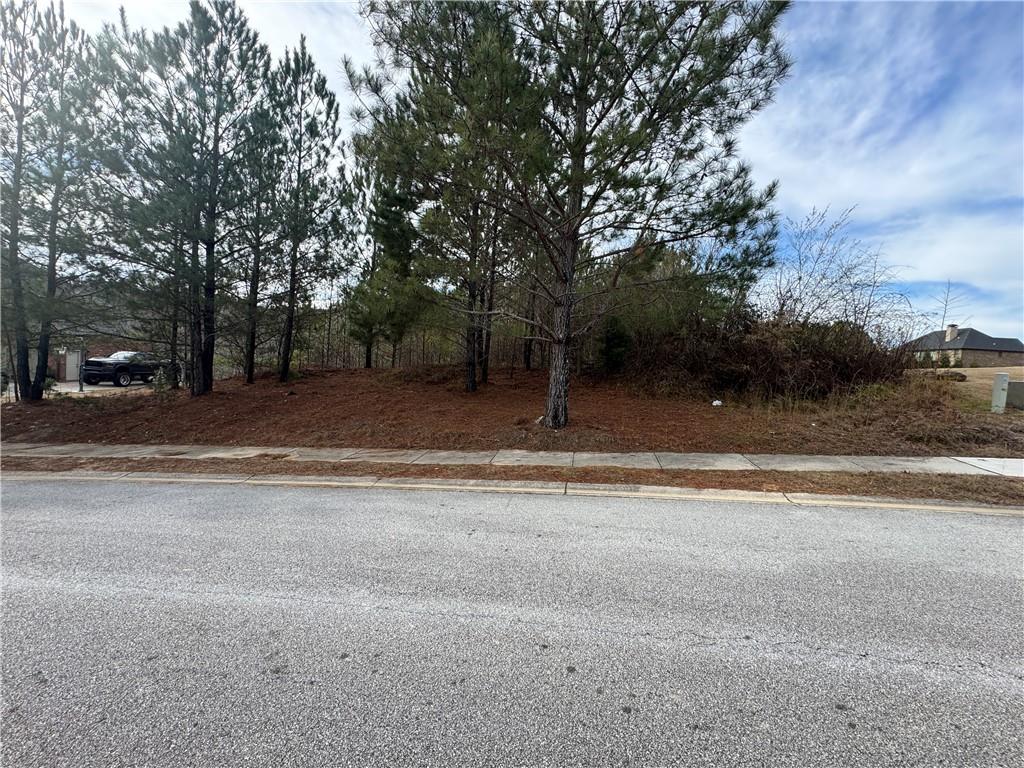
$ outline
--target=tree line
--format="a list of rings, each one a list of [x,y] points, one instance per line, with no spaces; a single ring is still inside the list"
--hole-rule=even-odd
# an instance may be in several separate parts
[[[192,3],[185,21],[154,33],[130,28],[126,16],[91,39],[54,4],[42,10],[33,2],[3,4],[2,94],[4,109],[4,285],[14,337],[15,372],[20,390],[32,399],[41,397],[53,317],[62,313],[92,314],[92,329],[114,331],[126,321],[134,336],[161,340],[175,368],[182,362],[192,394],[201,395],[213,388],[220,320],[227,304],[239,304],[246,333],[245,375],[251,382],[262,309],[270,302],[282,308],[278,367],[282,380],[289,378],[297,308],[303,294],[340,267],[350,236],[353,184],[346,174],[337,100],[301,39],[277,63],[234,2]],[[38,321],[36,371],[29,371],[29,316]],[[33,308],[26,307],[27,283],[37,283],[40,265],[46,270],[46,290],[34,290]]]
[[[390,348],[392,364],[413,333],[441,335],[460,351],[466,391],[487,382],[496,339],[517,338],[521,363],[530,369],[543,354],[549,381],[543,423],[557,429],[568,423],[570,375],[588,365],[610,372],[666,354],[666,339],[685,337],[709,347],[763,322],[794,325],[785,308],[759,309],[753,288],[778,258],[774,183],[759,189],[738,152],[737,133],[772,97],[791,66],[777,33],[786,4],[758,2],[365,2],[361,9],[379,56],[371,67],[343,60],[355,129],[343,137],[339,103],[302,39],[277,61],[232,0],[194,1],[179,25],[152,32],[132,28],[126,15],[90,38],[56,6],[7,0],[2,6],[4,324],[20,392],[41,398],[54,321],[151,342],[182,368],[193,396],[213,388],[217,361],[231,349],[250,383],[272,348],[279,380],[288,381],[297,349],[319,323],[329,345],[335,316],[369,368],[382,344]],[[33,340],[38,364],[28,370]]]
[[[621,289],[686,276],[743,292],[750,277],[770,262],[775,229],[774,186],[759,190],[737,154],[736,133],[771,97],[790,66],[775,30],[785,4],[749,2],[715,3],[554,2],[541,4],[507,3],[370,2],[363,7],[383,63],[359,70],[347,60],[349,85],[359,101],[361,152],[393,167],[415,200],[423,254],[439,262],[450,300],[461,302],[466,319],[466,388],[475,387],[477,349],[488,344],[490,324],[497,315],[523,322],[528,336],[547,346],[549,382],[543,423],[558,429],[568,423],[572,352],[614,306]]]

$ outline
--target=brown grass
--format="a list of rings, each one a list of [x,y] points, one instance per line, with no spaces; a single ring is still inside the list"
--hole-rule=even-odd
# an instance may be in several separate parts
[[[164,396],[70,399],[2,406],[2,435],[4,440],[70,442],[464,449],[522,448],[535,450],[728,452],[893,455],[978,455],[1005,457],[1024,456],[1024,414],[991,415],[962,402],[951,383],[909,378],[899,386],[868,387],[855,394],[821,403],[779,403],[743,402],[723,396],[725,407],[713,408],[708,399],[642,396],[625,383],[573,381],[569,427],[556,433],[535,423],[543,410],[546,381],[544,372],[495,371],[492,382],[473,395],[461,391],[457,369],[429,369],[410,371],[347,370],[310,374],[285,386],[268,377],[248,387],[238,380],[219,381],[215,392],[195,399],[183,393]]]
[[[1002,367],[972,368],[962,368],[952,369],[967,375],[967,381],[956,384],[955,390],[975,399],[981,407],[986,408],[990,405],[991,401],[992,386],[995,374],[1001,372],[1009,374],[1011,381],[1024,381],[1024,366],[1004,366]]]
[[[437,466],[367,463],[294,462],[280,458],[261,458],[234,460],[114,459],[44,458],[13,457],[3,460],[3,470],[64,471],[79,469],[115,471],[146,471],[266,475],[279,474],[314,476],[357,476],[542,481],[654,485],[693,488],[820,493],[914,499],[928,499],[1019,506],[1024,502],[1024,481],[1009,477],[876,473],[732,471],[636,470],[613,468],[505,467],[490,465],[449,465]]]

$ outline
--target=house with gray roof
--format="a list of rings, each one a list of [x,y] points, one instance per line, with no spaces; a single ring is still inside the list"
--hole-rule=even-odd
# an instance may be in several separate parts
[[[970,367],[1017,366],[1024,365],[1024,343],[1020,339],[991,337],[973,328],[960,328],[954,324],[950,324],[943,330],[931,332],[912,341],[911,347],[919,363],[942,363],[943,357],[952,367]]]

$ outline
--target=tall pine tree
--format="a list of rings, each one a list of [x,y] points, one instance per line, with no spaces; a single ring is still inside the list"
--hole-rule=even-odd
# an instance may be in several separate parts
[[[348,192],[341,166],[342,158],[337,101],[309,53],[303,35],[297,48],[286,53],[273,75],[273,93],[281,127],[283,167],[280,195],[283,202],[283,225],[287,264],[286,312],[281,345],[279,377],[282,382],[289,380],[294,342],[298,301],[306,279],[323,273],[331,249],[320,247],[325,239],[340,236],[341,208],[347,205]]]
[[[486,163],[504,173],[508,191],[493,203],[530,229],[549,267],[536,283],[549,304],[547,318],[528,318],[550,345],[549,383],[543,421],[551,428],[565,427],[569,417],[570,355],[575,339],[591,329],[605,303],[600,298],[630,275],[630,264],[646,259],[651,248],[712,238],[726,243],[751,242],[753,247],[737,249],[750,259],[765,259],[765,249],[757,247],[774,233],[773,188],[755,190],[748,167],[737,158],[735,136],[741,125],[770,100],[789,64],[774,30],[786,4],[751,2],[638,3],[606,0],[588,3],[562,2],[500,6],[509,23],[491,25],[492,34],[466,37],[466,28],[496,12],[491,6],[467,4],[451,14],[431,3],[371,4],[367,10],[378,40],[408,70],[409,96],[420,103],[448,102],[448,110],[418,109],[424,135],[447,137],[448,114],[476,130],[476,146],[487,148]],[[502,102],[492,77],[461,77],[473,61],[505,62],[509,72],[527,71],[527,82],[506,99],[516,98],[517,109],[495,110]],[[467,173],[464,164],[448,163],[448,183],[480,192],[479,173]],[[591,309],[588,321],[575,322],[580,309]],[[594,287],[580,294],[583,277]]]

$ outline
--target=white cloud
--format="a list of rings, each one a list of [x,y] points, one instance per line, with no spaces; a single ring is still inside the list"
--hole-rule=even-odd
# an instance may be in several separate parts
[[[281,58],[287,48],[295,48],[304,33],[311,54],[340,101],[345,122],[351,100],[346,86],[341,62],[343,56],[348,55],[358,63],[370,62],[374,54],[367,27],[359,15],[359,5],[355,2],[306,2],[298,0],[238,0],[252,26],[270,49],[275,59]],[[68,17],[77,20],[88,33],[97,33],[106,22],[117,23],[120,5],[124,6],[130,27],[158,30],[166,26],[173,27],[188,17],[188,2],[176,0],[139,0],[129,3],[120,3],[115,0],[66,0],[65,5]]]
[[[812,207],[856,208],[853,218],[862,237],[880,248],[889,263],[903,266],[907,281],[962,282],[977,299],[966,311],[976,328],[995,335],[1021,335],[1024,330],[1024,97],[1021,87],[1021,7],[1010,5],[851,3],[847,4],[797,4],[783,23],[796,61],[791,79],[780,88],[777,100],[745,128],[740,147],[761,181],[780,180],[779,205],[786,214],[798,219]]]
[[[1019,212],[945,216],[934,215],[871,238],[872,243],[879,246],[890,261],[905,266],[902,273],[906,281],[944,283],[947,279],[960,286],[959,291],[966,294],[958,321],[994,336],[1024,337],[1024,260],[1020,255],[1024,246],[1024,219]],[[920,301],[921,309],[929,309],[929,300]]]

